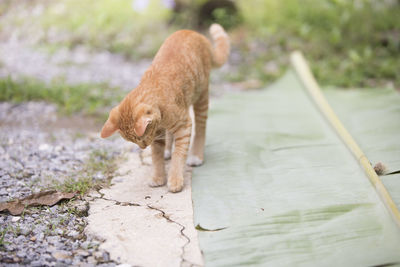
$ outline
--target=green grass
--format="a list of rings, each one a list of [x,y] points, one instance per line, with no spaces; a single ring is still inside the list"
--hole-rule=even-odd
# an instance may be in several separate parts
[[[0,248],[5,247],[3,246],[10,243],[4,241],[5,236],[8,231],[9,231],[9,227],[8,226],[6,227],[1,230],[0,231]]]
[[[254,57],[248,46],[252,41],[260,44],[261,48],[253,52],[258,55],[253,61],[255,69],[261,69],[263,61],[271,59],[276,60],[283,54],[287,54],[296,49],[302,50],[308,60],[317,78],[322,84],[349,87],[378,86],[385,86],[389,82],[393,82],[396,87],[400,87],[400,23],[400,3],[395,1],[390,2],[366,0],[352,1],[330,0],[322,0],[318,1],[308,0],[301,1],[291,0],[282,1],[276,0],[256,0],[250,5],[248,1],[240,0],[239,4],[244,18],[246,28],[251,29],[251,33],[241,46],[245,56]],[[288,66],[287,59],[279,64],[284,67]],[[260,73],[257,77],[269,79]],[[251,71],[247,71],[241,75],[247,75]],[[281,51],[276,53],[276,48]]]
[[[45,83],[32,78],[15,81],[9,77],[8,78],[0,79],[0,101],[10,101],[14,102],[33,101],[43,100],[57,104],[61,112],[67,115],[78,112],[82,112],[87,115],[95,115],[104,116],[104,112],[100,111],[103,109],[117,103],[122,98],[122,94],[120,90],[116,88],[111,88],[105,84],[87,84],[69,85],[62,81],[54,81],[49,84],[45,84]]]
[[[66,179],[61,182],[54,180],[54,188],[60,191],[67,192],[76,192],[81,195],[84,195],[92,189],[98,189],[104,186],[108,186],[111,180],[113,174],[116,169],[116,159],[111,157],[105,150],[95,150],[91,152],[88,160],[85,162],[84,167],[80,170],[76,172],[69,175]],[[95,179],[94,176],[100,172],[104,177],[104,179]]]
[[[76,192],[81,195],[85,195],[89,190],[95,187],[95,184],[92,178],[87,176],[79,176],[77,180],[75,177],[69,177],[61,183],[55,182],[55,187],[58,191],[67,192]]]

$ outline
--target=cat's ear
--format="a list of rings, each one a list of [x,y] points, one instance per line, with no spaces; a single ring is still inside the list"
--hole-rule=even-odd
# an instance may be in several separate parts
[[[101,136],[102,138],[106,138],[110,136],[115,133],[118,129],[117,123],[118,111],[118,106],[114,108],[111,111],[108,119],[104,125],[101,131]]]
[[[109,120],[107,120],[107,121],[104,125],[101,132],[101,136],[102,138],[106,138],[110,136],[115,133],[118,129],[116,125],[114,124]]]
[[[147,127],[152,121],[152,119],[144,116],[143,116],[139,118],[135,124],[134,130],[136,134],[140,137],[143,136],[144,133]]]

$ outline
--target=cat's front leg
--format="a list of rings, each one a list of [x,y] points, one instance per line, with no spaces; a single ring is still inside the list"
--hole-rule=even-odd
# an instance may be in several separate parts
[[[173,134],[175,141],[175,147],[172,155],[171,164],[168,177],[168,185],[169,191],[174,192],[178,192],[182,190],[184,183],[184,179],[183,174],[188,151],[190,142],[192,124],[189,115],[186,123],[176,130]]]
[[[164,155],[165,141],[166,140],[162,139],[160,140],[156,140],[152,143],[151,147],[152,151],[153,173],[152,179],[149,184],[150,186],[155,187],[164,185],[166,182],[165,164],[164,159]]]
[[[166,143],[164,155],[164,159],[168,160],[169,159],[171,158],[172,151],[173,139],[173,135],[167,131],[166,130],[166,135],[165,140],[166,138]]]

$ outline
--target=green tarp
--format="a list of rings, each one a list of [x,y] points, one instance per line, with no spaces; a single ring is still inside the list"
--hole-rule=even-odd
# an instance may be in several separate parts
[[[400,232],[357,162],[317,110],[292,72],[288,72],[283,78],[265,90],[227,95],[211,104],[208,123],[205,164],[194,170],[192,183],[195,223],[198,229],[200,244],[207,266],[370,266],[400,262]]]
[[[390,89],[367,89],[337,90],[331,89],[325,91],[328,101],[341,119],[344,125],[356,140],[373,166],[380,161],[387,167],[387,173],[400,171],[400,96],[398,92]],[[381,176],[381,179],[391,195],[397,206],[400,210],[400,173],[395,175]]]

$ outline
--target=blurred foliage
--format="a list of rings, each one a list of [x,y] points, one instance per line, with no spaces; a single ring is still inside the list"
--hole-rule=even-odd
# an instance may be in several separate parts
[[[321,84],[348,87],[377,86],[394,86],[400,89],[400,0],[394,0],[242,0],[84,0],[66,0],[52,1],[48,0],[22,1],[4,0],[0,5],[0,37],[8,31],[10,36],[21,38],[32,37],[36,42],[53,50],[61,46],[72,48],[81,45],[95,49],[104,50],[125,55],[129,59],[152,58],[165,38],[174,31],[181,28],[192,28],[203,31],[213,22],[218,22],[230,29],[232,48],[229,70],[224,73],[226,78],[232,81],[257,80],[267,83],[272,81],[281,75],[288,66],[288,54],[295,49],[302,50]]]
[[[211,19],[209,23],[207,24],[212,24],[212,22],[217,22],[222,25],[225,29],[229,29],[234,27],[241,23],[241,18],[239,15],[235,15],[229,12],[229,10],[225,8],[217,8],[212,11],[211,16],[212,14]]]
[[[121,53],[132,59],[144,57],[153,57],[162,42],[174,29],[165,23],[169,16],[171,11],[165,6],[160,5],[160,1],[154,0],[145,1],[117,0],[87,0],[83,1],[75,0],[63,0],[46,5],[43,15],[40,16],[41,23],[46,33],[44,40],[48,43],[62,44],[72,48],[78,45],[87,45],[93,48],[110,50],[110,52]]]
[[[80,111],[87,115],[95,115],[102,119],[108,114],[103,109],[117,103],[122,99],[121,94],[119,90],[115,88],[111,88],[105,84],[87,84],[69,85],[61,80],[54,80],[49,85],[32,78],[27,78],[16,81],[9,77],[0,79],[0,101],[10,101],[18,103],[24,101],[43,100],[57,104],[61,112],[68,115]]]
[[[296,0],[253,0],[251,4],[247,1],[242,0],[237,2],[244,18],[246,29],[252,32],[242,43],[243,50],[247,50],[247,54],[257,54],[256,65],[261,59],[276,60],[283,53],[287,54],[294,49],[301,49],[306,55],[317,78],[323,84],[342,86],[385,86],[389,82],[394,82],[396,87],[400,87],[400,1],[392,0],[383,1],[365,0],[304,0],[300,1]],[[252,40],[262,47],[258,52],[254,51],[243,42],[250,44]]]

